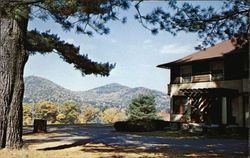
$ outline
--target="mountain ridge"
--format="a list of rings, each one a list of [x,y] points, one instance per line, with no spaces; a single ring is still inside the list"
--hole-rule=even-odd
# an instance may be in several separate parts
[[[63,87],[45,78],[36,76],[28,76],[24,78],[25,84],[25,89],[24,98],[23,102],[28,103],[38,102],[43,100],[45,101],[49,101],[53,102],[62,103],[66,101],[72,101],[77,102],[81,104],[90,104],[97,107],[107,106],[121,108],[126,108],[133,98],[134,98],[140,94],[152,94],[156,96],[155,100],[158,108],[161,109],[165,108],[169,109],[169,97],[164,93],[156,90],[152,90],[144,87],[139,87],[131,88],[127,86],[117,83],[112,83],[84,91],[74,91]]]

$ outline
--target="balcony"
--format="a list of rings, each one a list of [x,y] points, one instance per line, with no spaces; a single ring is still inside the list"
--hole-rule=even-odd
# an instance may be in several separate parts
[[[224,73],[221,71],[217,71],[219,72],[208,73],[192,74],[193,75],[189,74],[181,75],[181,77],[175,77],[171,82],[171,84],[181,84],[190,83],[205,82],[220,81],[224,80]]]
[[[203,75],[198,75],[192,76],[192,82],[206,82],[211,81],[211,74],[201,74]]]

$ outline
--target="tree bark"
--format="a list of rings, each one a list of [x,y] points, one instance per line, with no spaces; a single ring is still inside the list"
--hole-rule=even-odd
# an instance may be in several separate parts
[[[28,19],[22,19],[17,21],[14,17],[4,16],[1,15],[0,18],[0,148],[13,148],[17,149],[22,147],[22,103],[24,88],[23,74],[24,70],[24,66],[28,58],[28,54],[24,46],[24,40],[26,35]]]

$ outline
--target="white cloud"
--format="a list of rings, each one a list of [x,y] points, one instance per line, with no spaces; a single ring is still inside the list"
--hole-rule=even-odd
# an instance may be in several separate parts
[[[96,36],[95,38],[98,40],[106,41],[106,42],[114,44],[115,43],[117,43],[117,40],[113,38],[106,36]]]
[[[153,42],[150,40],[146,40],[142,42],[145,44],[151,44]]]
[[[117,40],[110,38],[109,41],[111,43],[117,43]]]
[[[165,45],[161,47],[160,52],[162,54],[180,54],[189,52],[190,53],[194,51],[194,46],[190,45],[186,45],[174,44],[167,44],[169,45]]]
[[[76,42],[74,39],[70,38],[69,38],[64,41],[71,44],[77,43]]]
[[[146,39],[148,40],[144,40],[142,44],[142,48],[147,50],[148,51],[157,51],[157,50],[152,40]]]

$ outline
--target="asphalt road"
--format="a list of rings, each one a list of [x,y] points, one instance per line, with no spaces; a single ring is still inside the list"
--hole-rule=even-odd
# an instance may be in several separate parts
[[[231,154],[242,154],[247,155],[248,149],[248,144],[247,140],[236,140],[224,139],[226,140],[220,139],[197,140],[187,139],[169,139],[149,137],[130,136],[128,135],[114,133],[114,128],[60,128],[62,129],[54,128],[49,128],[49,132],[53,132],[60,133],[60,136],[51,136],[48,138],[39,138],[43,141],[64,141],[73,143],[68,145],[59,146],[51,148],[47,148],[43,150],[52,150],[61,149],[78,145],[85,142],[88,143],[102,143],[107,145],[124,146],[130,146],[143,147],[152,149],[156,149],[160,147],[179,150],[187,150],[202,151],[214,153]],[[32,130],[29,128],[25,128],[26,131]],[[30,139],[25,142],[33,141],[35,141]],[[36,139],[35,137],[31,139]]]

